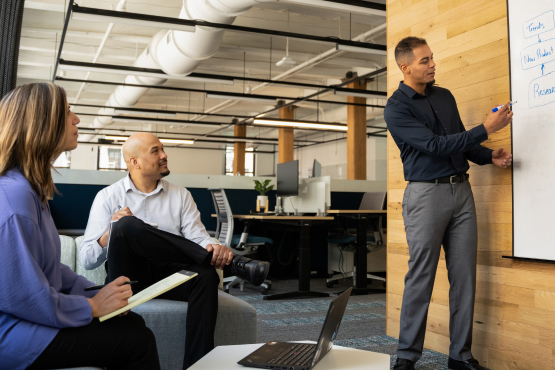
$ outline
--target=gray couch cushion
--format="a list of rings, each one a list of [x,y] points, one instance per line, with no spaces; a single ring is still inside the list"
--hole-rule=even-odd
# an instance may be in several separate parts
[[[61,251],[61,262],[69,267],[74,271],[76,270],[76,247],[74,239],[70,237],[66,236],[60,235]]]
[[[134,308],[133,311],[140,314],[145,320],[146,324],[155,334],[162,370],[182,369],[185,350],[185,338],[186,316],[188,304],[184,302],[173,301],[161,299],[155,299]],[[247,344],[256,343],[257,337],[257,316],[255,308],[242,300],[218,290],[219,297],[218,313],[215,337],[215,345]]]

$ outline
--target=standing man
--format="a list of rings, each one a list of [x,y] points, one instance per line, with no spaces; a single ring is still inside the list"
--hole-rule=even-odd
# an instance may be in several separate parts
[[[495,113],[490,112],[485,123],[466,131],[460,118],[455,99],[449,90],[435,86],[435,66],[432,51],[423,38],[407,37],[399,42],[395,50],[395,59],[404,76],[404,80],[388,100],[384,114],[388,129],[401,152],[405,179],[408,183],[403,198],[403,215],[410,257],[409,270],[406,276],[400,322],[399,343],[395,370],[412,370],[422,354],[429,305],[432,293],[441,247],[444,246],[449,282],[450,332],[449,369],[480,370],[487,369],[474,360],[471,350],[474,306],[476,285],[477,240],[477,224],[475,206],[472,191],[468,179],[469,160],[479,165],[494,164],[502,168],[511,165],[512,155],[502,149],[494,151],[480,145],[490,134],[507,126],[513,119],[507,103]]]

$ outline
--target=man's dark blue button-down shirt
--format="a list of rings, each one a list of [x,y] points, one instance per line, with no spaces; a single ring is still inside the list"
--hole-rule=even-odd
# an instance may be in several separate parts
[[[421,95],[410,87],[401,82],[386,104],[384,115],[387,127],[400,150],[404,169],[405,181],[425,181],[443,177],[465,173],[469,168],[468,160],[480,165],[492,163],[492,150],[483,147],[479,144],[488,139],[487,133],[483,124],[466,131],[459,114],[455,99],[449,90],[435,86],[431,86],[426,89],[426,95]]]

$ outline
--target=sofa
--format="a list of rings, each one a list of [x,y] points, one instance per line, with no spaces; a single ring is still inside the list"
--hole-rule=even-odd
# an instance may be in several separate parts
[[[164,370],[182,369],[185,350],[185,335],[187,303],[160,299],[155,299],[131,309],[143,317],[147,325],[153,332],[156,338],[161,367]],[[215,334],[215,346],[256,343],[257,337],[257,314],[254,307],[242,300],[221,291],[223,285],[221,281],[219,291],[218,316]],[[104,284],[106,273],[103,264],[94,270],[85,270],[81,265],[78,252],[83,239],[82,235],[74,239],[67,236],[60,236],[61,244],[61,262],[67,265],[74,271],[96,284]],[[78,370],[96,370],[100,368],[88,367],[83,367]],[[217,270],[222,281],[222,270]]]

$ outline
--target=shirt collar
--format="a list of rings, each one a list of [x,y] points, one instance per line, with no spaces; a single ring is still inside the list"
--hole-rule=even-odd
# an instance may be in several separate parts
[[[165,183],[163,180],[159,180],[157,186],[155,190],[148,194],[142,192],[137,189],[134,184],[130,177],[129,173],[124,179],[124,184],[126,193],[131,190],[132,191],[136,193],[149,196],[150,195],[156,194],[160,192],[165,189]]]
[[[413,89],[407,85],[402,81],[399,84],[399,90],[400,90],[406,95],[410,98],[413,99],[416,97],[421,97],[426,96],[418,93]],[[430,91],[430,87],[429,85],[426,89],[426,95],[429,95]]]

